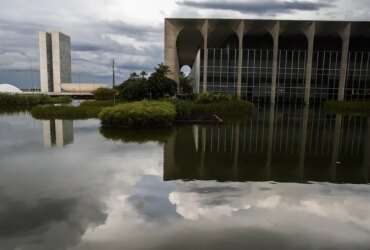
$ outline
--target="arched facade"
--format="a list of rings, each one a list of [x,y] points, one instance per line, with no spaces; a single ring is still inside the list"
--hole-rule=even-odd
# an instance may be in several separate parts
[[[179,69],[184,64],[192,65],[192,70],[198,70],[198,92],[212,92],[233,94],[238,97],[253,101],[286,102],[302,102],[306,103],[334,99],[340,100],[349,99],[367,99],[370,92],[368,81],[370,62],[369,52],[370,48],[370,25],[366,22],[312,21],[245,20],[221,19],[165,19],[165,62],[173,72],[171,77],[177,81]]]

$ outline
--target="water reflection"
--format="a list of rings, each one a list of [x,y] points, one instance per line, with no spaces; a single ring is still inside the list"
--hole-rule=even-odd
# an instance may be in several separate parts
[[[193,126],[178,128],[165,145],[164,164],[164,180],[208,180],[231,181],[258,181],[301,182],[314,181],[340,183],[369,183],[370,123],[369,118],[358,116],[343,116],[339,114],[329,114],[319,109],[311,109],[299,106],[283,107],[272,107],[266,108],[260,108],[256,115],[245,121],[216,126]]]
[[[52,119],[54,120],[48,120],[42,121],[43,129],[43,136],[44,146],[47,147],[63,147],[69,144],[72,144],[74,139],[73,122],[72,120],[58,120]]]
[[[262,109],[256,116],[245,121],[217,126],[182,126],[163,134],[108,130],[99,132],[100,124],[98,120],[73,121],[74,141],[68,147],[51,149],[43,147],[43,123],[25,115],[0,116],[0,249],[69,249],[73,250],[124,249],[158,249],[162,250],[211,249],[367,249],[370,244],[370,214],[369,185],[355,184],[314,183],[310,184],[259,182],[216,182],[207,179],[232,180],[248,180],[269,174],[269,178],[298,181],[292,173],[303,173],[304,181],[312,179],[308,173],[327,176],[332,162],[341,161],[336,168],[338,177],[345,168],[350,176],[352,169],[356,174],[366,160],[365,154],[368,120],[363,118],[338,117],[315,110],[307,110],[307,122],[303,122],[304,111],[298,108],[291,111]],[[173,181],[163,181],[163,176],[177,179]],[[302,151],[301,143],[302,137],[306,142]],[[318,115],[326,119],[310,119]],[[195,177],[201,180],[182,181]],[[281,126],[290,126],[287,131]]]

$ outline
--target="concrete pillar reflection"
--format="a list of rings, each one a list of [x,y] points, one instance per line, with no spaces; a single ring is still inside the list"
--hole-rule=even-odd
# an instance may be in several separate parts
[[[304,101],[306,105],[308,105],[310,100],[311,81],[312,77],[312,68],[313,58],[314,42],[316,26],[314,21],[306,30],[305,33],[308,42],[307,55],[306,69],[305,88]]]
[[[309,107],[307,104],[304,108],[303,113],[303,114],[302,135],[299,160],[299,174],[301,182],[305,181],[304,180],[304,173],[305,155],[306,149],[307,133],[308,123],[309,111]]]
[[[202,92],[207,92],[207,84],[208,66],[208,31],[209,29],[208,24],[208,20],[205,20],[205,21],[202,27],[203,43],[204,54],[203,77],[203,88]]]
[[[363,162],[363,172],[365,183],[369,183],[369,177],[370,159],[370,118],[367,118],[367,127],[364,145]]]
[[[278,57],[279,43],[280,23],[281,22],[277,21],[271,30],[271,34],[273,38],[273,55],[272,72],[272,76],[271,95],[271,103],[275,103],[276,95],[277,76],[278,66]]]
[[[168,75],[168,77],[174,80],[178,83],[177,87],[179,92],[180,85],[179,87],[179,62],[176,41],[177,43],[177,38],[181,28],[180,26],[171,21],[166,19],[165,22],[165,37],[164,41],[165,45],[165,49],[164,53],[165,59],[165,65],[169,66],[170,72]]]
[[[336,116],[334,132],[333,144],[333,148],[332,155],[330,173],[331,177],[331,181],[334,182],[336,181],[337,165],[338,158],[339,154],[340,139],[342,127],[342,116],[341,114],[337,114]]]
[[[271,164],[272,160],[273,142],[274,131],[275,113],[275,105],[273,102],[270,106],[269,119],[268,142],[267,154],[266,171],[266,176],[269,181],[271,178]]]
[[[240,135],[240,124],[236,124],[235,126],[234,141],[234,148],[233,165],[233,176],[235,181],[239,180],[238,179],[238,165],[239,153]]]
[[[351,23],[348,23],[345,27],[340,33],[340,35],[342,39],[342,50],[341,57],[340,76],[338,92],[338,100],[343,102],[344,98],[344,92],[346,81],[347,75],[348,55],[350,39],[351,31]]]
[[[241,21],[238,28],[239,47],[238,56],[238,66],[237,85],[237,89],[236,93],[238,98],[242,97],[241,96],[241,92],[242,74],[243,56],[243,52],[244,26],[244,21]]]

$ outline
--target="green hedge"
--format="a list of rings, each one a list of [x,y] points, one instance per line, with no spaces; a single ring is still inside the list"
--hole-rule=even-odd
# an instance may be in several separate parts
[[[112,100],[117,93],[118,92],[114,89],[106,88],[99,88],[93,92],[95,100]]]
[[[59,106],[49,105],[40,105],[32,108],[31,113],[34,118],[39,119],[82,119],[97,118],[103,107],[78,107],[63,105]]]
[[[51,97],[47,95],[41,94],[10,94],[0,93],[0,106],[3,107],[31,107],[42,104],[48,104],[65,103],[69,103],[73,100],[71,98],[66,96],[56,97]]]
[[[185,119],[195,115],[204,114],[215,114],[221,117],[221,118],[225,118],[233,116],[241,116],[252,113],[255,109],[254,104],[243,100],[232,99],[227,101],[221,101],[209,103],[204,103],[195,101],[195,102],[190,101],[178,100],[174,101],[176,108],[177,114],[177,118],[181,119]]]
[[[370,101],[328,101],[324,103],[324,109],[328,111],[338,112],[349,113],[370,113]]]
[[[112,107],[103,109],[99,116],[102,122],[102,126],[117,127],[148,127],[152,126],[161,127],[171,126],[176,116],[176,112],[175,105],[169,102],[157,101],[141,101],[139,102],[134,102],[130,103],[122,104]]]

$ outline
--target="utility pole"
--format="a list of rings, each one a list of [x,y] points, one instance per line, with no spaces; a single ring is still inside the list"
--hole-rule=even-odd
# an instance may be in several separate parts
[[[112,65],[112,87],[114,91],[115,88],[115,61],[113,58]],[[113,103],[115,106],[116,102],[116,96],[114,93],[113,99]]]
[[[112,85],[114,89],[115,86],[115,61],[113,58],[112,67]]]

